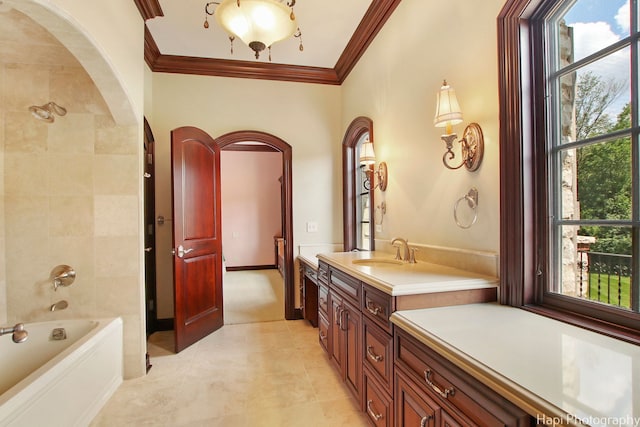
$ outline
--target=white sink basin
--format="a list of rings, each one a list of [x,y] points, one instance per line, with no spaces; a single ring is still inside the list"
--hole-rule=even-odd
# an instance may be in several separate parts
[[[404,263],[400,260],[380,258],[371,258],[369,259],[357,259],[352,261],[353,264],[362,266],[377,267],[382,267],[389,266],[387,267],[395,266],[399,266]]]

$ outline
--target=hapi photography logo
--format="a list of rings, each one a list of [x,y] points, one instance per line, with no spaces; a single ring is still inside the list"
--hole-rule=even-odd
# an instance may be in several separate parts
[[[580,424],[587,426],[612,426],[635,427],[640,427],[640,417],[627,416],[619,417],[598,417],[594,416],[580,417],[569,414],[565,417],[552,417],[544,415],[537,415],[536,420],[538,425],[556,426]]]

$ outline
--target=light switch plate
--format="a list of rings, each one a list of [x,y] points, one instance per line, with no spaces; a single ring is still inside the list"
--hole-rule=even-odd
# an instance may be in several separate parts
[[[318,223],[314,221],[310,221],[306,223],[307,232],[317,232],[318,230]]]

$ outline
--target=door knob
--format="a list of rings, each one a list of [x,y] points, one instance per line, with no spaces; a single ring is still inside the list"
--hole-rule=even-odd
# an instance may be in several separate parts
[[[154,249],[151,247],[145,247],[144,251],[146,252],[150,252]]]
[[[180,244],[177,248],[177,255],[179,258],[183,258],[185,254],[187,254],[193,251],[194,249],[192,248],[186,249],[181,245]]]

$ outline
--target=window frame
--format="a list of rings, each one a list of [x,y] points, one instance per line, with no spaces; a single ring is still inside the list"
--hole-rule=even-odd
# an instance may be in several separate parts
[[[627,313],[612,307],[601,306],[574,298],[546,292],[544,287],[550,279],[550,246],[551,226],[548,216],[549,173],[546,156],[547,144],[535,141],[546,141],[548,125],[546,115],[547,103],[545,98],[546,82],[544,65],[547,59],[543,21],[557,5],[557,1],[543,0],[507,0],[498,17],[500,132],[500,303],[522,308],[640,345],[640,314],[631,312]],[[633,239],[638,240],[638,227],[635,226]],[[634,259],[634,271],[638,272],[638,261]]]
[[[357,239],[358,228],[357,223],[359,216],[357,213],[359,196],[358,181],[357,174],[361,173],[359,162],[357,155],[357,146],[364,135],[368,133],[370,142],[374,143],[373,122],[369,117],[359,116],[352,121],[346,131],[342,141],[343,179],[343,243],[345,251],[349,251],[362,249],[357,247],[358,237]],[[369,212],[371,228],[370,231],[370,251],[375,250],[375,238],[374,215],[374,188],[369,189]]]

